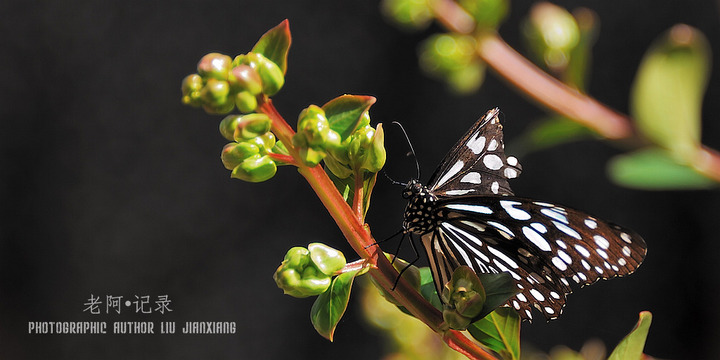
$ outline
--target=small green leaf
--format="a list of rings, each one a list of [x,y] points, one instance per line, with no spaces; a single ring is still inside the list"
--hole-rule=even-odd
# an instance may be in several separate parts
[[[333,342],[333,335],[336,327],[347,307],[350,293],[353,281],[359,270],[355,270],[341,274],[334,278],[328,290],[319,296],[314,303],[311,310],[311,320],[313,325],[318,333],[329,340]]]
[[[288,53],[291,43],[291,35],[289,27],[289,22],[287,19],[265,33],[258,41],[253,48],[251,52],[259,53],[263,55],[268,59],[275,63],[282,71],[283,75],[287,73],[287,59]]]
[[[551,116],[542,119],[534,123],[521,138],[513,143],[512,149],[519,149],[525,152],[531,152],[590,137],[594,135],[593,131],[583,125],[562,116]],[[518,155],[517,150],[514,151],[515,155]]]
[[[608,172],[611,179],[617,184],[631,188],[650,190],[704,189],[714,187],[718,184],[689,167],[679,163],[673,159],[672,155],[665,150],[658,148],[648,148],[628,154],[616,156],[608,164]]]
[[[638,129],[648,138],[659,145],[666,148],[681,157],[693,156],[700,143],[702,99],[709,79],[710,63],[710,49],[707,39],[699,30],[683,24],[675,26],[654,43],[645,55],[635,78],[631,96],[631,112],[637,123]]]
[[[322,106],[330,125],[330,128],[341,136],[342,142],[357,128],[363,117],[367,112],[371,105],[375,103],[376,99],[371,96],[349,95],[343,95],[331,100]]]
[[[643,350],[648,333],[652,320],[652,315],[649,311],[644,311],[639,314],[639,318],[638,322],[633,329],[617,346],[608,359],[609,360],[639,360],[643,358]]]
[[[501,355],[502,359],[511,360],[516,360],[520,358],[520,320],[515,310],[511,308],[503,307],[494,311],[484,318],[470,325],[467,329],[474,338],[484,345]]]
[[[485,302],[481,312],[477,317],[477,319],[483,318],[503,304],[507,302],[508,299],[518,293],[519,291],[512,277],[509,273],[502,272],[497,274],[477,274],[485,290],[486,296]]]
[[[442,311],[443,306],[437,293],[432,275],[431,269],[428,267],[420,268],[421,281],[420,290],[420,294],[438,310]]]

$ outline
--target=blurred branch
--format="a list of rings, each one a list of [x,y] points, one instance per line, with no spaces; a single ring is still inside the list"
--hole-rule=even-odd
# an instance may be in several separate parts
[[[477,54],[502,77],[521,91],[544,106],[592,129],[605,138],[615,140],[637,137],[632,120],[629,116],[616,111],[588,96],[580,93],[559,81],[536,66],[508,45],[496,32],[481,32],[477,37]],[[458,4],[452,0],[433,0],[430,4],[438,21],[449,30],[461,34],[471,34],[476,28],[473,18]],[[720,183],[720,152],[704,146],[698,150],[697,156],[690,161],[690,165],[697,171]]]

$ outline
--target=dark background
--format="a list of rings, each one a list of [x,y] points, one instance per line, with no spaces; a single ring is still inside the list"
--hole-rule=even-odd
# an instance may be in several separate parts
[[[461,134],[488,109],[497,105],[504,111],[508,143],[543,113],[491,74],[479,93],[462,97],[450,95],[443,86],[417,70],[416,47],[435,27],[422,34],[405,34],[384,22],[375,1],[30,1],[0,2],[0,175],[0,357],[4,359],[183,359],[378,358],[384,353],[380,336],[364,324],[355,298],[337,331],[334,344],[316,334],[308,318],[312,299],[298,300],[281,294],[270,277],[289,247],[321,241],[353,254],[317,198],[294,170],[282,167],[274,179],[257,185],[232,180],[218,159],[224,141],[216,130],[220,118],[180,105],[180,81],[206,52],[217,51],[232,55],[247,52],[263,32],[289,17],[293,36],[286,86],[274,99],[279,110],[292,123],[301,109],[344,93],[369,94],[379,98],[371,113],[374,122],[402,121],[413,140],[426,178]],[[523,324],[523,340],[545,351],[560,343],[578,349],[585,340],[597,336],[613,347],[634,324],[639,311],[650,310],[655,315],[645,352],[661,358],[708,359],[720,357],[720,312],[716,303],[720,287],[718,220],[720,197],[716,191],[643,192],[616,187],[605,176],[604,163],[621,150],[599,141],[585,141],[523,156],[524,174],[512,184],[517,195],[567,204],[636,229],[649,243],[649,256],[638,272],[629,278],[602,282],[574,293],[560,321]],[[629,91],[637,65],[652,39],[680,21],[695,26],[708,36],[715,54],[720,54],[718,7],[714,1],[597,0],[557,2],[568,7],[583,5],[596,10],[603,23],[595,52],[590,92],[607,105],[627,113]],[[175,336],[105,335],[27,335],[27,321],[237,321],[237,335]],[[174,313],[142,316],[129,312],[92,316],[82,311],[89,296],[169,295]],[[380,178],[368,219],[378,238],[399,229],[404,204],[399,190]],[[720,80],[714,72],[704,101],[703,143],[720,149]],[[523,49],[517,28],[529,5],[515,0],[510,17],[499,31],[512,46]],[[411,160],[393,154],[387,170],[400,180],[414,175]],[[406,142],[398,132],[387,132],[388,144]]]

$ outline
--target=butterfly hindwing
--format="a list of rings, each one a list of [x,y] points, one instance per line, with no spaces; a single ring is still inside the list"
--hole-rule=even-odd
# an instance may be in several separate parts
[[[601,220],[574,209],[531,200],[507,196],[467,196],[461,199],[450,199],[438,201],[436,209],[437,217],[444,219],[430,235],[423,235],[423,245],[442,249],[442,256],[448,258],[449,270],[444,271],[451,273],[457,266],[466,265],[479,273],[508,272],[515,280],[520,293],[506,304],[520,311],[521,317],[531,319],[530,309],[534,307],[542,312],[547,319],[556,318],[561,312],[572,283],[583,285],[591,284],[598,280],[627,275],[633,272],[644,259],[646,252],[645,242],[640,236],[630,230]]]
[[[505,157],[502,127],[498,117],[499,109],[495,108],[487,112],[454,146],[442,161],[441,165],[431,177],[428,187],[437,197],[448,196],[475,195],[486,194],[513,195],[507,179],[518,177],[522,168],[515,157]]]

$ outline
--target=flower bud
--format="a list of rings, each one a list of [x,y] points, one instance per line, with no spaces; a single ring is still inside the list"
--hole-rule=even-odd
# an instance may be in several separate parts
[[[234,168],[230,177],[250,182],[260,182],[265,181],[273,177],[277,171],[277,167],[273,160],[267,155],[256,154],[247,158]]]
[[[183,97],[182,98],[183,104],[194,106],[201,106],[200,92],[203,87],[203,81],[201,77],[197,74],[191,74],[184,78],[182,82],[181,88]]]
[[[204,109],[209,113],[221,114],[230,112],[234,108],[235,103],[229,99],[229,84],[225,81],[213,79],[209,79],[200,92]]]
[[[312,243],[308,245],[310,257],[319,270],[324,274],[329,276],[342,269],[346,264],[346,260],[342,252],[321,243]]]
[[[324,150],[320,149],[316,149],[308,147],[299,147],[299,154],[304,164],[310,167],[313,167],[317,165],[325,158],[327,154]],[[293,137],[293,143],[295,143],[295,137]]]
[[[485,303],[486,296],[484,288],[476,274],[468,266],[461,266],[455,270],[450,281],[444,287],[442,291],[441,297],[444,303],[443,315],[448,323],[453,329],[464,330],[471,321],[480,314]]]
[[[239,141],[248,140],[257,137],[266,133],[270,130],[272,123],[270,119],[267,115],[260,113],[251,113],[253,114],[242,115],[238,121],[233,134],[234,141]]]
[[[345,265],[345,259],[342,253],[323,244],[313,243],[306,248],[296,247],[290,249],[285,256],[284,260],[273,276],[278,286],[287,294],[296,297],[305,297],[322,294],[330,286],[333,274],[342,269]]]
[[[377,131],[368,125],[355,131],[351,137],[353,137],[348,147],[348,154],[350,161],[350,165],[354,168],[367,170],[371,172],[378,172],[384,164],[386,159],[386,155],[384,147],[384,133],[379,125]]]
[[[243,161],[252,156],[260,153],[260,150],[257,145],[247,142],[242,142],[238,143],[234,142],[225,145],[221,154],[221,159],[227,170],[232,170],[242,163]]]
[[[348,166],[341,163],[332,156],[326,156],[324,159],[327,169],[331,171],[333,175],[340,179],[345,179],[352,175],[353,173],[352,169]]]
[[[262,81],[256,70],[249,65],[241,64],[232,69],[228,78],[230,84],[239,91],[246,91],[253,95],[257,95],[261,93],[263,89]]]
[[[246,141],[255,145],[259,148],[261,155],[267,155],[272,150],[275,145],[276,140],[275,136],[272,132],[268,132],[264,134],[248,140]]]
[[[329,124],[324,112],[319,106],[311,105],[300,113],[298,121],[298,133],[302,133],[307,141],[307,145],[312,147],[323,146],[328,139],[329,131],[331,131]]]
[[[251,52],[245,55],[239,60],[256,70],[262,82],[263,89],[262,92],[267,95],[271,96],[278,92],[284,84],[284,75],[281,69],[273,62],[262,55],[262,54]]]
[[[200,76],[210,79],[223,80],[227,80],[229,71],[231,67],[232,60],[229,56],[217,53],[209,53],[202,58],[198,64],[197,69]]]
[[[235,96],[235,103],[239,111],[245,113],[250,113],[256,110],[258,105],[256,96],[247,91],[240,91]]]

